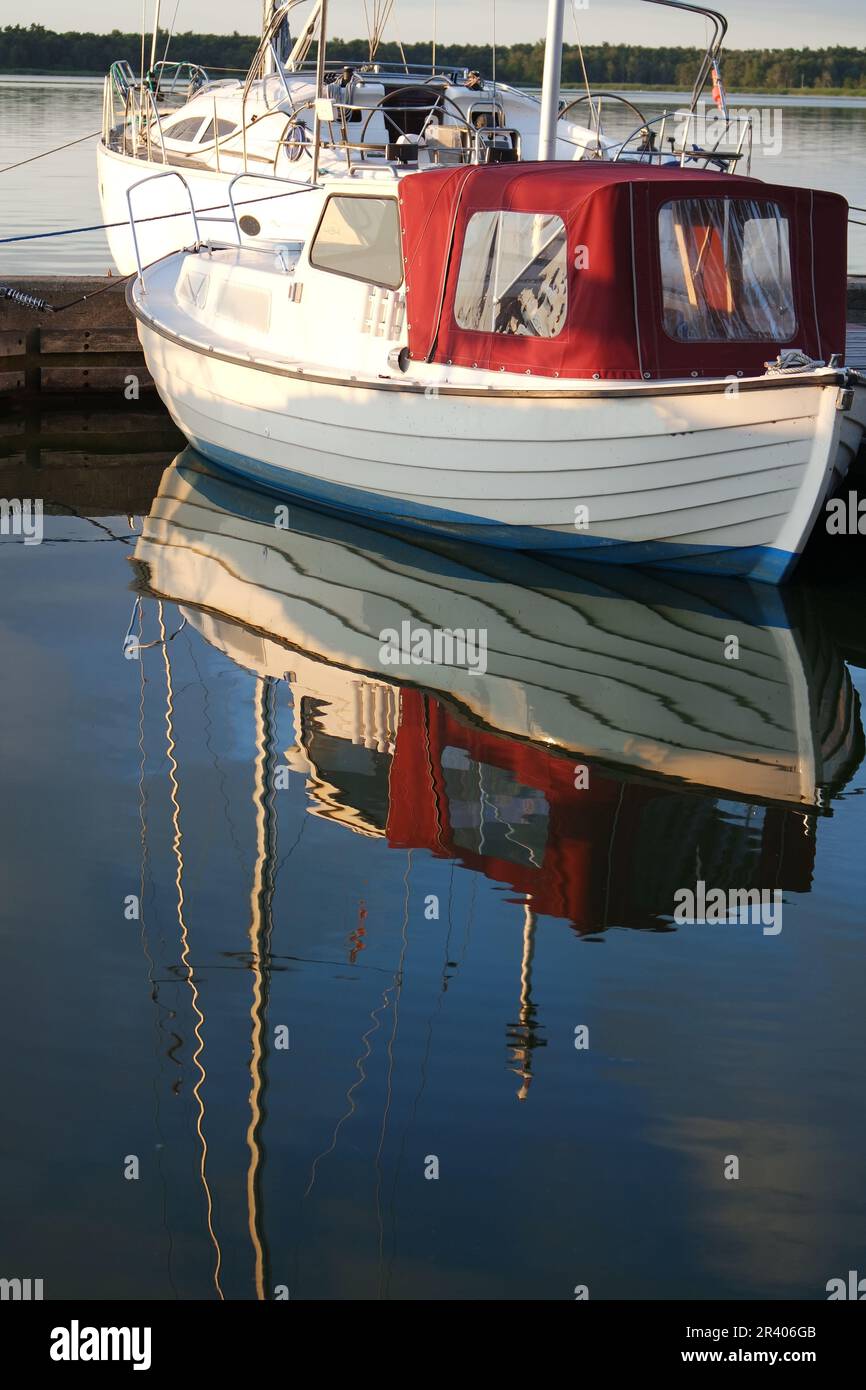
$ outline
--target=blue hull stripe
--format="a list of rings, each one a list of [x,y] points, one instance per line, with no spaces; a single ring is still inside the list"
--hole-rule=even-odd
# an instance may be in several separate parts
[[[227,471],[252,481],[278,495],[294,497],[350,515],[364,517],[392,526],[426,530],[448,537],[497,548],[533,552],[564,551],[583,560],[620,566],[647,566],[700,574],[737,576],[772,584],[780,584],[799,558],[791,552],[760,546],[719,548],[707,545],[681,545],[671,542],[624,542],[618,539],[586,535],[577,529],[572,533],[481,520],[456,512],[401,500],[395,515],[395,499],[370,491],[324,481],[283,467],[268,464],[199,439],[190,439],[195,449]]]

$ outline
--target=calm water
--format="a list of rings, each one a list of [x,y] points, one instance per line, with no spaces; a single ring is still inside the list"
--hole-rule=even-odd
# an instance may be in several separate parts
[[[866,208],[866,99],[731,96],[732,106],[766,108],[763,145],[757,130],[753,173],[771,181],[826,188],[842,194],[853,204]],[[101,129],[102,79],[0,78],[0,167]],[[101,219],[96,186],[94,139],[20,169],[3,174],[0,235],[9,236],[99,223]],[[60,239],[0,246],[0,273],[106,273],[111,262],[103,232],[97,231]],[[674,110],[682,101],[682,94],[628,93],[650,119],[666,106]],[[852,273],[866,274],[866,227],[850,227],[849,268]],[[866,223],[866,212],[854,215]]]
[[[0,434],[7,493],[53,500],[42,546],[2,539],[2,954],[4,1087],[2,1271],[45,1278],[46,1297],[209,1298],[350,1298],[567,1299],[584,1283],[593,1298],[824,1297],[827,1280],[862,1265],[866,1243],[863,990],[866,809],[861,698],[866,690],[862,541],[828,543],[786,593],[546,566],[529,560],[423,548],[292,506],[290,530],[274,530],[272,501],[222,480],[191,453],[145,464],[95,458],[77,473],[50,454],[29,454]],[[402,622],[476,627],[487,632],[486,669],[395,666],[381,656],[379,633]],[[674,923],[676,889],[694,883],[782,891],[783,926]],[[739,662],[722,657],[731,633],[740,638]],[[740,1159],[739,1181],[722,1176],[729,1154]]]

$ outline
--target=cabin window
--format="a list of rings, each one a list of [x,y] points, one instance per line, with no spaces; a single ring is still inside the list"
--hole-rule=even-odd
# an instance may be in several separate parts
[[[318,268],[390,288],[399,288],[403,278],[398,215],[396,199],[358,195],[335,195],[328,198],[311,246],[310,263]]]
[[[473,213],[467,225],[455,297],[455,318],[461,328],[483,332],[554,338],[564,329],[567,313],[567,277],[566,228],[560,217],[543,213],[485,211]]]
[[[194,118],[187,118],[176,122],[171,126],[165,128],[165,135],[173,140],[183,142],[193,142],[202,124],[202,116]]]
[[[230,135],[237,129],[236,124],[226,119],[218,118],[216,122],[217,135],[221,139]],[[214,142],[215,138],[214,129],[215,122],[212,118],[200,139],[200,143]]]
[[[789,341],[796,329],[791,270],[789,224],[780,207],[773,202],[723,197],[679,200],[664,204],[658,217],[665,333],[679,341]]]

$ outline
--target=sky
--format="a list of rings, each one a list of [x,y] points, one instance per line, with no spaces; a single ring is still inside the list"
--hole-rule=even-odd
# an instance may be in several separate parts
[[[730,22],[727,47],[821,47],[831,45],[866,47],[866,0],[837,0],[826,10],[812,0],[764,0],[759,6],[752,0],[714,0]],[[603,42],[693,46],[701,42],[705,22],[696,16],[673,14],[637,0],[566,0],[566,40],[574,41],[576,16],[582,41],[589,44]],[[547,0],[470,0],[436,0],[437,34],[441,42],[483,42],[491,40],[495,9],[497,41],[506,44],[543,38]],[[40,23],[49,28],[107,31],[116,28],[139,32],[142,0],[79,0],[71,7],[68,0],[1,0],[1,23]],[[261,0],[162,0],[163,25],[169,24],[178,2],[177,30],[254,33],[260,26]],[[432,37],[434,0],[396,0],[393,16],[384,33],[387,39],[420,40]],[[359,37],[367,33],[362,0],[330,0],[330,31],[343,38]],[[383,0],[366,0],[369,13],[383,8]],[[154,0],[145,0],[148,15],[152,15]],[[306,4],[298,9],[299,18],[309,12]]]

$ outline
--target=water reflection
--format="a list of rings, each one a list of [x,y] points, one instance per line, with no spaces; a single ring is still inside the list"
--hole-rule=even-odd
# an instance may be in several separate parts
[[[849,676],[808,592],[620,573],[601,577],[590,568],[406,540],[292,505],[286,530],[275,524],[276,502],[222,479],[189,450],[164,477],[134,553],[140,592],[174,602],[203,639],[264,681],[286,683],[296,732],[284,761],[305,780],[310,812],[403,848],[451,858],[531,898],[536,911],[565,919],[583,933],[617,925],[658,926],[669,911],[673,888],[700,865],[718,881],[803,889],[810,880],[815,817],[849,778],[863,754],[859,709]],[[383,636],[408,626],[413,634],[463,629],[486,635],[486,667],[396,659]],[[639,897],[623,868],[640,866]]]
[[[166,472],[134,550],[139,630],[145,648],[154,604],[166,672],[168,753],[173,790],[179,924],[190,990],[196,986],[184,919],[179,786],[171,721],[172,687],[164,605],[177,604],[178,622],[253,676],[255,860],[250,881],[249,967],[252,973],[247,1199],[258,1298],[270,1287],[261,1192],[269,1049],[267,1019],[271,969],[280,790],[296,777],[304,784],[307,813],[406,854],[406,881],[415,850],[451,862],[510,890],[523,905],[522,949],[514,970],[514,1012],[505,1036],[518,1099],[526,1101],[546,1031],[531,988],[539,916],[558,918],[591,939],[614,925],[668,932],[676,887],[702,878],[718,886],[810,891],[817,821],[858,766],[864,748],[858,702],[845,667],[807,593],[586,570],[385,535],[292,505],[284,530],[274,500],[226,481],[189,450]],[[463,627],[486,633],[486,669],[389,664],[381,635],[409,621],[413,631]],[[353,1108],[370,1042],[365,1033],[347,1103],[330,1144],[313,1162],[307,1194]],[[392,1007],[396,1035],[407,926],[407,895],[398,965],[371,1027]],[[362,901],[347,941],[347,963],[355,966],[368,945]],[[201,1006],[195,994],[197,1097],[204,1080]],[[292,741],[279,745],[279,704],[293,711]],[[206,1158],[203,1105],[198,1124],[203,1184]],[[445,992],[456,963],[447,959],[439,988]],[[427,917],[440,912],[436,896],[425,898]]]
[[[862,1033],[863,739],[855,681],[865,661],[860,580],[775,590],[575,567],[404,539],[290,505],[287,530],[274,525],[278,501],[234,485],[187,451],[148,489],[157,454],[81,456],[71,435],[62,458],[41,441],[41,465],[8,458],[24,496],[46,496],[46,543],[0,545],[5,804],[0,962],[9,985],[0,1020],[16,1146],[1,1162],[4,1190],[27,1195],[3,1211],[3,1267],[39,1270],[52,1296],[222,1298],[567,1298],[584,1282],[593,1297],[823,1297],[825,1280],[856,1265],[866,1213],[860,1171],[866,1132],[858,1085]],[[785,931],[771,938],[748,926],[676,927],[673,892],[701,878],[720,887],[778,887],[785,895]],[[381,635],[406,623],[417,635],[447,626],[486,634],[484,669],[394,663]],[[120,1179],[118,1154],[141,1158],[140,1184]],[[721,1179],[724,1154],[742,1154],[742,1182]],[[814,561],[816,573],[841,570],[835,543]],[[143,512],[141,520],[95,513],[103,505]],[[140,915],[120,912],[134,892]]]

